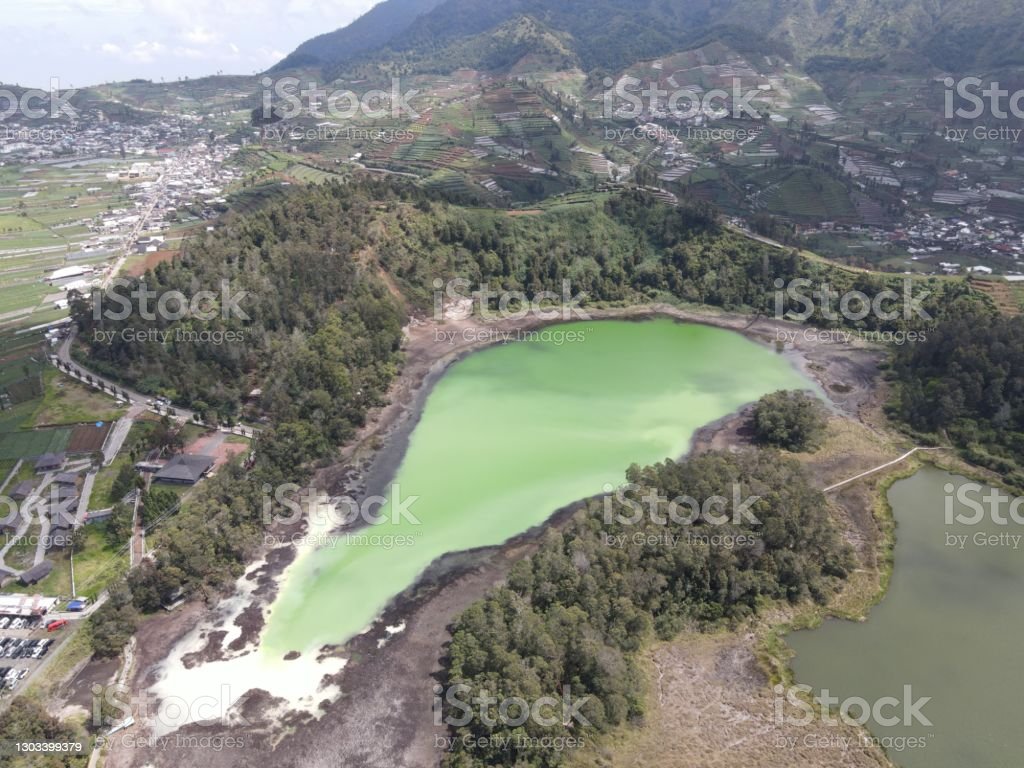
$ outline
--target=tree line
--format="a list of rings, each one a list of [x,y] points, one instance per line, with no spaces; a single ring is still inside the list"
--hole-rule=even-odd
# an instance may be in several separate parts
[[[854,564],[852,552],[838,534],[828,514],[826,501],[799,463],[768,449],[740,453],[712,452],[680,461],[628,469],[629,491],[587,504],[563,530],[549,530],[537,553],[513,565],[506,584],[471,606],[456,621],[444,672],[445,690],[460,686],[459,702],[490,695],[497,701],[484,713],[476,711],[466,723],[460,706],[447,706],[444,713],[456,736],[446,763],[453,768],[526,765],[546,768],[562,764],[566,752],[548,748],[551,738],[588,738],[644,715],[644,676],[637,663],[637,653],[649,640],[672,638],[685,628],[702,629],[733,624],[755,614],[766,600],[826,602]],[[531,704],[546,696],[562,697],[567,687],[572,700],[586,699],[578,709],[582,716],[551,724],[532,718],[503,717],[496,703],[516,696]],[[699,502],[717,496],[733,500],[735,487],[742,500],[757,498],[742,514],[727,514],[723,524],[669,514],[669,500],[686,496]],[[641,501],[650,488],[664,498],[656,502]]]

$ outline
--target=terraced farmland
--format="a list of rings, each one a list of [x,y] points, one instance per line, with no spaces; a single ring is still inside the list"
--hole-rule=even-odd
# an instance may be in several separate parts
[[[857,220],[857,213],[844,185],[828,176],[809,169],[800,168],[784,171],[781,177],[773,181],[763,190],[758,199],[759,206],[768,212],[798,220]]]

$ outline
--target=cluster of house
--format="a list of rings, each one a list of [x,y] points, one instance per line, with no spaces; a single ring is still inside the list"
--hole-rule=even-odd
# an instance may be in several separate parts
[[[111,120],[100,109],[81,109],[75,119],[30,119],[11,116],[0,131],[0,155],[14,162],[34,162],[119,155],[140,155],[154,153],[176,145],[195,133],[200,119],[191,115],[159,115],[148,121],[122,122]]]
[[[132,201],[130,207],[111,208],[94,218],[80,221],[93,234],[81,244],[81,248],[68,254],[67,260],[109,258],[128,245],[138,253],[154,252],[164,247],[165,235],[158,233],[179,220],[179,210],[197,204],[200,217],[211,218],[217,214],[212,205],[225,202],[223,190],[239,177],[239,171],[227,166],[224,161],[238,148],[230,145],[209,147],[201,142],[181,148],[157,162],[138,162],[107,175],[125,183],[125,192]],[[59,276],[50,276],[49,281],[68,290],[86,288],[90,282],[90,267],[66,267]],[[150,236],[138,237],[139,232],[147,230],[159,232]]]
[[[912,260],[934,264],[937,270],[945,274],[971,273],[980,274],[992,274],[997,271],[1006,273],[1009,279],[1024,273],[1024,228],[1017,222],[988,215],[982,215],[975,218],[962,216],[938,217],[926,213],[919,216],[908,216],[904,223],[893,229],[855,225],[840,225],[835,222],[822,222],[812,227],[798,227],[799,232],[806,235],[827,232],[839,232],[860,234],[879,244],[889,244],[906,250]],[[943,255],[961,254],[973,262],[987,260],[996,266],[977,263],[966,267],[959,262],[938,261]]]
[[[47,453],[37,458],[34,468],[37,474],[56,473],[52,480],[41,493],[37,493],[38,481],[25,480],[16,485],[8,494],[11,500],[17,503],[17,508],[11,510],[0,522],[0,533],[15,533],[26,524],[26,512],[34,516],[36,509],[41,519],[47,523],[48,531],[45,541],[46,551],[69,546],[77,521],[79,494],[79,473],[59,471],[65,466],[66,456],[62,453]]]
[[[146,229],[158,230],[178,220],[179,209],[199,203],[204,213],[213,216],[211,205],[225,202],[223,190],[240,176],[240,171],[226,165],[225,160],[238,149],[235,145],[209,144],[199,142],[177,148],[158,162],[133,164],[129,170],[125,192],[132,201],[132,207],[111,209],[86,224],[98,237],[87,246],[100,247],[105,243],[102,237],[123,235],[133,231],[144,217]],[[121,178],[121,172],[113,172],[114,176]]]
[[[1000,268],[1012,272],[1015,264],[1019,270],[1024,270],[1024,231],[1018,223],[988,215],[975,218],[954,217],[940,218],[926,215],[887,234],[889,241],[907,250],[913,260],[922,260],[939,253],[960,253],[970,256],[972,260],[991,259],[997,260]],[[947,274],[954,274],[961,271],[960,263],[942,262],[939,267]],[[990,274],[994,268],[984,265],[968,267],[967,271]]]
[[[128,186],[125,191],[134,202],[136,209],[152,209],[148,223],[149,229],[157,229],[178,220],[180,209],[199,203],[203,218],[211,218],[215,213],[210,206],[225,202],[224,189],[241,177],[242,173],[225,162],[239,147],[231,144],[209,144],[202,141],[179,147],[173,156],[164,157],[163,162],[154,165],[156,180],[146,179]]]
[[[56,473],[47,487],[43,490],[40,509],[49,522],[49,535],[54,547],[67,545],[70,541],[70,536],[78,521],[79,505],[79,473],[63,471],[67,460],[65,453],[45,453],[36,459],[34,469],[37,474]],[[205,476],[215,464],[213,457],[202,455],[180,454],[169,459],[139,462],[135,467],[140,471],[153,473],[153,481],[175,484],[193,485]],[[25,480],[16,485],[9,494],[12,500],[21,503],[31,499],[36,495],[37,481]],[[12,532],[17,530],[22,518],[17,510],[0,520],[0,532]],[[95,522],[110,515],[94,512],[82,515],[82,522]]]

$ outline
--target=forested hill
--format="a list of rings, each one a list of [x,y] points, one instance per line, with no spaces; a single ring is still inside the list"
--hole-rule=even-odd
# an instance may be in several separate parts
[[[379,402],[398,363],[399,342],[408,307],[425,314],[432,305],[435,281],[460,277],[495,290],[561,293],[564,280],[590,301],[634,302],[659,299],[775,313],[775,279],[814,278],[875,294],[887,279],[836,270],[722,229],[708,204],[698,201],[670,207],[637,190],[593,197],[592,201],[554,207],[541,215],[511,217],[507,211],[465,208],[432,199],[418,187],[398,181],[369,181],[295,189],[252,213],[228,215],[216,232],[188,242],[181,257],[140,278],[156,297],[173,290],[190,297],[204,290],[220,293],[225,280],[232,295],[242,291],[238,312],[219,313],[213,320],[145,318],[131,284],[114,290],[133,310],[123,319],[97,318],[85,302],[73,302],[72,312],[94,368],[147,392],[163,394],[213,419],[235,420],[248,393],[259,388],[263,394],[251,405],[277,424],[301,421],[317,425],[319,449],[345,441],[368,408]],[[939,315],[967,291],[964,283],[936,280],[926,306]],[[866,330],[904,330],[904,321],[880,321],[869,315],[859,326]]]
[[[274,67],[272,71],[296,67],[319,66],[341,60],[350,60],[365,52],[379,49],[410,26],[419,16],[432,10],[444,0],[385,0],[347,26],[318,36],[305,42]]]
[[[436,283],[459,277],[493,291],[560,292],[567,280],[572,294],[585,293],[584,306],[598,302],[682,301],[774,315],[777,279],[828,282],[837,293],[856,289],[872,296],[904,279],[842,270],[725,230],[705,202],[693,201],[671,207],[636,189],[551,205],[536,215],[514,216],[505,210],[465,208],[442,201],[407,181],[365,180],[290,188],[250,212],[226,214],[215,231],[188,241],[181,256],[134,281],[101,298],[102,306],[131,308],[114,319],[75,298],[71,309],[90,367],[151,393],[165,394],[212,420],[234,421],[242,414],[263,424],[253,468],[225,467],[162,529],[156,561],[132,572],[130,598],[139,609],[154,610],[181,586],[188,591],[230,584],[258,547],[262,528],[260,487],[302,482],[317,462],[330,459],[364,422],[369,409],[382,402],[402,362],[402,327],[410,313],[430,316]],[[966,281],[929,280],[925,310],[939,320],[988,309],[985,299],[971,295]],[[219,295],[202,312],[171,320],[151,309],[172,290],[194,299],[203,290]],[[866,330],[904,331],[906,320],[873,321],[870,316],[852,326]],[[808,322],[831,326],[838,322],[816,312]],[[222,311],[231,303],[233,297],[239,311]]]
[[[528,17],[558,37],[570,40],[571,55],[586,70],[618,70],[633,62],[697,46],[716,38],[748,52],[778,53],[805,63],[880,62],[965,72],[973,67],[1004,68],[1024,64],[1024,18],[1013,0],[710,0],[511,0],[499,3],[484,0],[386,0],[349,26],[306,42],[276,67],[319,66],[335,72],[369,60],[409,69],[436,68],[443,63],[446,50],[465,50],[460,41],[490,33],[513,19]],[[480,40],[476,41],[477,62],[449,61],[449,70],[462,65],[486,68],[495,56]]]

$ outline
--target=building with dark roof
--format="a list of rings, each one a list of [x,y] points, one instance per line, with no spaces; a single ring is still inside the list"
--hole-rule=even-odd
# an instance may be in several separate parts
[[[162,467],[154,476],[154,481],[193,485],[206,474],[214,464],[213,458],[208,456],[179,454],[175,456]]]
[[[65,500],[71,498],[77,497],[78,493],[76,486],[64,485],[56,485],[51,487],[49,494],[51,498],[59,500]]]
[[[76,524],[77,498],[71,498],[51,505],[49,512],[50,525],[48,536],[47,550],[66,547],[71,545],[73,532]]]
[[[23,500],[29,497],[32,493],[35,487],[35,483],[30,480],[26,480],[17,484],[12,490],[10,494],[11,498],[17,501]]]
[[[35,466],[35,472],[39,473],[59,470],[63,466],[66,456],[62,451],[58,453],[46,453],[38,457]]]
[[[67,472],[63,472],[56,475],[54,479],[54,482],[61,485],[70,485],[72,486],[77,485],[78,475],[77,473]]]
[[[23,586],[28,586],[37,583],[49,575],[53,568],[53,563],[47,559],[42,561],[21,573],[19,580]]]

